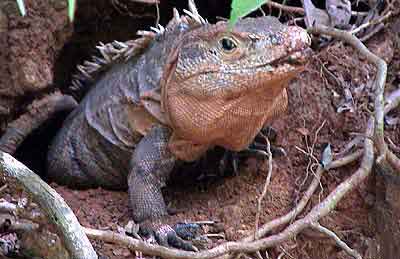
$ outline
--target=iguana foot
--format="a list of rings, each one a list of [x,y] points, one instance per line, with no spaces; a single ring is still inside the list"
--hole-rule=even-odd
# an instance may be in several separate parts
[[[197,252],[199,250],[191,244],[191,242],[184,240],[190,240],[195,238],[199,235],[201,228],[198,224],[188,223],[181,223],[177,224],[173,227],[167,224],[158,223],[150,222],[145,222],[140,225],[140,234],[148,240],[154,240],[160,245],[168,247],[172,247],[188,251],[193,251]]]
[[[202,229],[200,225],[195,223],[177,223],[173,228],[177,235],[183,239],[188,240],[192,240],[199,236]]]
[[[271,127],[268,126],[261,129],[261,130],[247,149],[237,152],[226,150],[224,155],[220,162],[220,172],[225,172],[230,166],[234,174],[237,175],[238,173],[239,164],[241,160],[250,157],[254,157],[262,159],[268,159],[268,147],[267,138],[272,143],[276,141],[277,136],[277,132]],[[273,157],[278,157],[287,155],[286,151],[281,147],[270,144],[270,150]]]

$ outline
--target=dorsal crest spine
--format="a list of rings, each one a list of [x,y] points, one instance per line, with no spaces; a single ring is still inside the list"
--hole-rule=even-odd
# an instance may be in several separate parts
[[[73,77],[71,85],[69,89],[72,95],[76,98],[80,99],[87,91],[89,87],[99,76],[110,68],[114,64],[121,61],[127,60],[131,58],[136,57],[144,53],[150,44],[155,38],[173,30],[177,26],[181,26],[183,22],[190,28],[208,24],[207,20],[200,16],[193,0],[189,0],[188,4],[189,10],[182,10],[187,15],[179,15],[179,13],[174,7],[173,12],[173,17],[166,27],[158,24],[154,27],[150,27],[150,31],[139,30],[136,34],[142,37],[124,42],[116,41],[104,44],[101,41],[97,47],[99,54],[91,57],[91,60],[85,61],[76,67],[78,71]]]

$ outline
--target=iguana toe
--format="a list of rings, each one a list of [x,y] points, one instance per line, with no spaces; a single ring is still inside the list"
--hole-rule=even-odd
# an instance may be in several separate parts
[[[266,139],[267,137],[272,143],[276,141],[277,136],[277,132],[271,127],[264,127],[258,134],[248,148],[238,152],[226,150],[220,162],[220,172],[223,172],[232,168],[234,174],[237,175],[239,170],[238,171],[239,164],[241,160],[250,157],[255,157],[261,159],[268,159],[268,145]],[[287,154],[284,148],[277,146],[273,144],[270,144],[270,150],[273,157],[277,157],[286,156]]]
[[[202,229],[200,225],[195,223],[178,223],[173,227],[178,236],[185,240],[192,240],[199,236],[200,236],[201,232]]]
[[[159,245],[167,247],[172,247],[188,251],[193,251],[197,252],[199,250],[189,242],[182,239],[180,235],[185,236],[183,237],[188,237],[192,235],[190,231],[193,231],[194,226],[182,227],[177,228],[178,234],[169,224],[143,224],[141,227],[141,234],[147,236],[147,239],[150,240],[155,239]],[[193,225],[195,224],[190,224]]]
[[[187,241],[185,241],[177,235],[175,231],[171,232],[170,231],[167,235],[168,244],[173,247],[184,250],[198,252],[198,249],[189,242]]]

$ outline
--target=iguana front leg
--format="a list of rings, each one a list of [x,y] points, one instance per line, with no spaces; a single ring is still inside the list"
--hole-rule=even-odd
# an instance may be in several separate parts
[[[140,141],[135,150],[131,162],[131,169],[128,177],[129,195],[134,220],[147,230],[150,230],[160,244],[165,246],[169,245],[178,248],[186,250],[196,250],[191,244],[182,240],[170,226],[163,223],[163,221],[168,214],[166,206],[160,189],[164,186],[175,163],[176,159],[173,154],[169,151],[167,146],[171,133],[169,129],[164,126],[159,125],[153,127],[149,133]]]

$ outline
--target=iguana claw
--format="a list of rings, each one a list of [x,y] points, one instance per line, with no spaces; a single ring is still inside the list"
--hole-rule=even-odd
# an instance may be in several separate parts
[[[224,155],[220,162],[220,171],[222,172],[226,170],[230,166],[231,166],[235,175],[238,174],[238,165],[241,158],[247,158],[252,156],[257,158],[264,159],[268,158],[268,145],[265,138],[267,138],[272,142],[276,142],[277,135],[276,131],[271,127],[266,127],[261,130],[247,149],[237,152],[230,151],[226,150]],[[281,147],[270,144],[270,150],[273,157],[278,157],[287,155],[286,151]]]
[[[174,227],[174,229],[178,236],[186,240],[190,240],[194,239],[200,235],[201,227],[199,224],[193,223],[177,223]]]
[[[144,224],[141,227],[141,235],[147,236],[147,240],[156,240],[159,245],[168,247],[172,247],[188,251],[193,251],[197,252],[199,250],[191,244],[191,242],[184,240],[189,240],[194,238],[198,235],[201,228],[199,225],[190,223],[180,223],[172,227],[166,224],[155,225],[150,223],[151,226]]]

